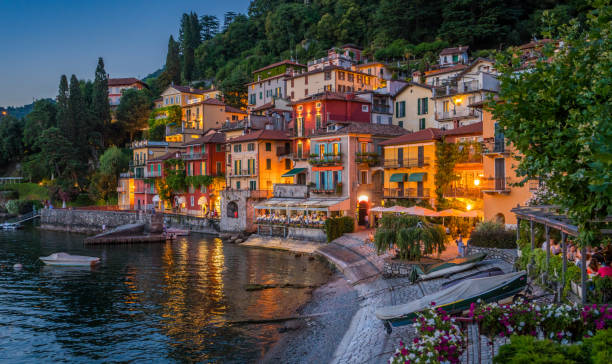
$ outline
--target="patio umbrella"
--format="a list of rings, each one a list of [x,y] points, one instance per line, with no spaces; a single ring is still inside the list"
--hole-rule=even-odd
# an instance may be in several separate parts
[[[459,216],[461,217],[472,218],[477,218],[483,216],[483,211],[481,210],[470,210],[472,211],[462,212],[463,213]]]
[[[372,208],[369,210],[372,212],[383,212],[387,211],[387,209],[381,206],[376,207]]]
[[[432,217],[436,217],[440,215],[435,211],[425,208],[418,206],[412,206],[414,207],[407,208],[404,212],[411,215],[421,216]]]
[[[445,217],[451,217],[453,216],[458,217],[463,216],[461,215],[465,212],[455,209],[451,209],[453,208],[444,210],[438,212],[438,216]]]
[[[385,212],[405,213],[410,209],[405,207],[404,207],[396,205],[396,206],[391,207],[389,208],[385,208],[384,211]]]

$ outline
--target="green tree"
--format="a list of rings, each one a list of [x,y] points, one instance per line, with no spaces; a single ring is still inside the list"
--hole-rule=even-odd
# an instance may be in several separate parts
[[[375,246],[379,254],[380,254],[395,246],[399,249],[399,258],[418,261],[423,255],[427,255],[444,251],[446,240],[446,235],[443,228],[439,225],[435,225],[428,223],[419,217],[407,215],[398,216],[392,215],[385,215],[380,221],[380,226],[377,230],[374,241]]]
[[[188,82],[193,79],[194,65],[194,51],[201,42],[201,27],[196,13],[193,12],[188,14],[184,13],[182,17],[180,30],[179,33],[179,41],[183,58],[183,77]]]
[[[438,204],[444,204],[444,194],[446,190],[452,182],[458,179],[454,170],[455,165],[458,157],[458,152],[455,143],[445,143],[444,138],[442,140],[436,143],[436,148],[435,152],[436,156],[436,169],[434,177],[435,185],[435,191]]]
[[[544,49],[544,58],[538,62],[527,72],[523,70],[521,62],[512,50],[500,54],[496,67],[501,73],[500,81],[499,102],[491,103],[492,113],[503,129],[505,137],[521,152],[517,173],[525,181],[529,179],[544,179],[548,187],[556,196],[556,203],[564,209],[577,226],[580,234],[579,239],[581,245],[592,245],[598,242],[600,224],[596,222],[612,214],[612,125],[610,118],[612,111],[612,61],[610,56],[612,52],[611,31],[612,8],[610,0],[597,2],[597,9],[589,13],[587,22],[581,25],[576,19],[568,25],[561,27],[559,51],[555,52],[552,45]],[[544,33],[549,37],[554,34]]]
[[[112,146],[105,151],[100,157],[100,165],[98,170],[92,178],[92,183],[90,186],[90,191],[98,198],[107,201],[116,196],[116,189],[118,181],[118,177],[119,173],[126,171],[128,168],[131,157],[129,151],[123,151],[115,146]]]
[[[149,115],[153,105],[146,90],[141,90],[129,89],[123,92],[123,93],[116,111],[116,119],[129,134],[129,142],[133,141],[135,134],[147,128]]]
[[[0,124],[0,164],[4,164],[16,160],[20,155],[23,148],[22,142],[23,136],[22,137],[23,121],[9,115],[2,117]]]
[[[169,39],[168,46],[165,68],[164,77],[167,82],[166,86],[171,83],[180,84],[181,78],[181,68],[179,52],[179,43],[175,42],[172,34]]]
[[[108,130],[111,121],[110,106],[108,94],[108,76],[105,70],[103,58],[100,57],[95,71],[95,75],[92,92],[91,109],[92,119],[87,129],[90,129],[103,138],[97,144],[103,147],[110,135],[104,133],[104,131]]]
[[[56,99],[57,101],[57,126],[62,133],[67,133],[69,129],[72,130],[72,124],[69,111],[68,104],[69,95],[68,82],[66,75],[62,75],[60,79],[58,95]]]
[[[212,39],[219,31],[219,21],[217,17],[213,15],[203,15],[200,19],[201,33],[201,37],[204,41]]]
[[[27,153],[37,152],[33,148],[41,133],[48,128],[57,126],[56,120],[57,108],[55,103],[48,99],[42,99],[34,102],[33,109],[25,118],[25,123],[23,133],[23,139],[24,151]]]

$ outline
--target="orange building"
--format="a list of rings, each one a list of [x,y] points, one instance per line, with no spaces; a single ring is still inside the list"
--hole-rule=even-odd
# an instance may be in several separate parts
[[[483,102],[476,106],[483,109],[483,161],[484,177],[482,188],[483,192],[484,214],[485,220],[495,220],[510,225],[516,224],[516,216],[509,211],[518,205],[524,205],[531,196],[533,190],[537,188],[538,183],[530,180],[521,187],[510,185],[519,181],[514,170],[518,163],[514,158],[517,152],[510,143],[509,146],[504,136],[497,126],[497,122],[493,119],[490,111],[483,107]]]

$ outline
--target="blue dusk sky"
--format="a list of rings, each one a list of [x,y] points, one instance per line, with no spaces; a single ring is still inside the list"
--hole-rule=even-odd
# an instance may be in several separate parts
[[[250,0],[177,0],[171,1],[145,0],[110,0],[104,1],[82,0],[0,0],[0,102],[0,106],[21,106],[39,98],[55,98],[60,76],[74,74],[80,79],[93,79],[98,57],[104,57],[106,71],[113,77],[134,77],[141,78],[161,67],[165,61],[168,39],[171,34],[177,39],[181,15],[185,12],[195,11],[200,16],[204,14],[217,15],[222,25],[224,12],[232,11],[246,14]]]

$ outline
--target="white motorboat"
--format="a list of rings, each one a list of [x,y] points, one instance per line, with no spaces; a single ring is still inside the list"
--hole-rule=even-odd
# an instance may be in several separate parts
[[[5,222],[7,223],[4,223],[0,224],[0,228],[6,230],[15,230],[21,228],[21,224],[17,223],[19,222],[13,223]]]
[[[100,262],[100,258],[94,257],[74,255],[66,254],[68,253],[58,252],[50,255],[46,257],[39,257],[39,259],[48,265],[63,266],[91,266]]]

